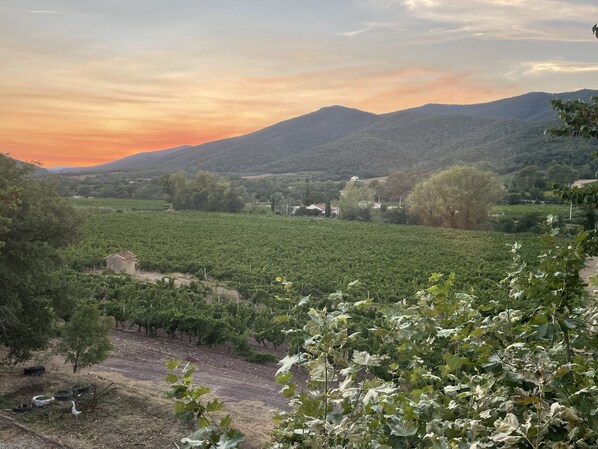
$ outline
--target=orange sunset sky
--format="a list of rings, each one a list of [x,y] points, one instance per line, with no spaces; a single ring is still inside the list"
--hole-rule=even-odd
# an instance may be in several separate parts
[[[336,103],[377,113],[388,112],[428,103],[470,103],[487,101],[532,91],[559,92],[598,87],[598,40],[591,34],[591,26],[598,21],[598,5],[595,1],[479,0],[336,0],[322,1],[183,0],[173,1],[0,0],[0,151],[18,159],[42,162],[47,167],[62,165],[94,165],[142,151],[155,150],[238,135]]]

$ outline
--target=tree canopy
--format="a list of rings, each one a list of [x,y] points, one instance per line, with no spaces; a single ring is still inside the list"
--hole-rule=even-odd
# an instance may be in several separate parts
[[[455,166],[436,174],[416,185],[414,189],[407,199],[411,215],[415,216],[421,223],[427,225],[466,229],[473,229],[481,227],[488,219],[490,206],[500,200],[503,194],[502,189],[498,181],[491,172],[486,172],[472,167],[460,166]]]
[[[77,309],[63,329],[63,335],[58,347],[59,352],[65,356],[66,360],[72,364],[74,374],[81,368],[102,362],[108,357],[112,348],[112,344],[109,338],[109,333],[115,325],[115,318],[112,316],[103,316],[100,311],[97,305],[92,303],[83,303]]]
[[[560,127],[547,130],[546,133],[555,136],[561,136],[578,137],[586,139],[598,139],[598,96],[594,96],[590,101],[586,102],[579,100],[568,101],[554,100],[550,103],[557,112],[562,122]],[[595,207],[598,203],[598,183],[593,182],[577,188],[562,187],[555,192],[558,196],[575,204],[585,206],[593,216]],[[592,219],[592,228],[594,224]]]
[[[548,130],[548,133],[554,136],[571,136],[598,139],[598,96],[594,96],[587,102],[581,100],[565,101],[557,99],[551,101],[552,106],[557,112],[562,123],[560,127]]]
[[[194,210],[209,211],[238,212],[242,210],[245,205],[245,200],[246,192],[244,187],[232,186],[230,182],[212,175],[204,171],[200,171],[194,178],[188,180],[186,172],[179,172],[174,174],[168,175],[163,178],[167,193],[174,208],[178,210]]]
[[[400,171],[392,172],[386,179],[385,182],[381,184],[379,189],[376,189],[378,195],[388,200],[401,202],[403,198],[405,198],[415,185],[417,181],[417,175],[413,173]]]
[[[0,341],[10,349],[9,358],[16,361],[26,359],[32,350],[43,348],[51,334],[53,321],[61,295],[68,294],[55,288],[54,273],[61,264],[60,249],[76,239],[79,220],[74,210],[53,192],[51,185],[31,179],[32,166],[20,165],[6,155],[0,153]]]
[[[374,197],[374,191],[368,187],[358,182],[351,182],[341,191],[341,195],[339,203],[339,213],[341,219],[354,220],[369,220],[369,203],[373,201]]]

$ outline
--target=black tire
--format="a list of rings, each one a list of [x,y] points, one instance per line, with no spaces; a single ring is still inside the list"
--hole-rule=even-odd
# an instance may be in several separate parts
[[[72,392],[77,395],[87,393],[91,391],[91,385],[89,384],[77,384],[72,387]]]
[[[32,404],[21,404],[18,406],[13,408],[12,410],[17,413],[22,413],[27,412],[32,410]]]
[[[45,367],[43,366],[34,366],[36,367],[32,367],[24,368],[24,375],[27,376],[40,376],[44,374],[45,372]]]
[[[73,392],[70,390],[62,390],[55,392],[53,395],[55,400],[58,401],[62,402],[71,401],[73,397]]]

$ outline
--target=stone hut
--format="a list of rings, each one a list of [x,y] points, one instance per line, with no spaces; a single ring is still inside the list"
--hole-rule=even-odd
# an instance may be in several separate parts
[[[106,264],[106,268],[111,270],[117,273],[123,273],[131,275],[135,275],[135,265],[137,257],[135,254],[130,251],[123,251],[108,256],[105,258]]]

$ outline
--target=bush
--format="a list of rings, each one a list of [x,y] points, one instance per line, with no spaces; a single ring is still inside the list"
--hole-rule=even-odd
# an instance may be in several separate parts
[[[277,362],[278,358],[274,355],[269,353],[261,352],[252,352],[247,359],[249,362],[257,364],[263,364]]]
[[[509,287],[508,307],[495,301],[485,301],[478,307],[476,297],[452,291],[454,276],[431,275],[431,287],[417,293],[416,301],[403,301],[381,309],[370,298],[350,303],[339,294],[330,295],[333,307],[309,308],[307,324],[298,330],[306,336],[299,352],[284,358],[277,373],[277,382],[282,385],[281,394],[289,400],[289,408],[277,415],[272,449],[302,449],[430,448],[595,448],[598,437],[596,361],[598,357],[598,304],[584,294],[584,284],[578,275],[588,254],[597,254],[598,236],[586,232],[563,242],[554,227],[543,239],[551,247],[539,259],[539,267],[531,269],[518,255],[519,245],[513,245],[514,264],[504,283]],[[379,314],[373,333],[381,343],[376,351],[355,349],[353,342],[363,337],[354,324],[364,312],[372,309]],[[290,368],[299,365],[308,375],[306,387],[294,381]],[[298,305],[289,318],[304,311]]]
[[[383,217],[387,222],[395,224],[407,224],[409,219],[409,215],[405,209],[401,207],[402,208],[394,208],[388,209],[383,213]]]

